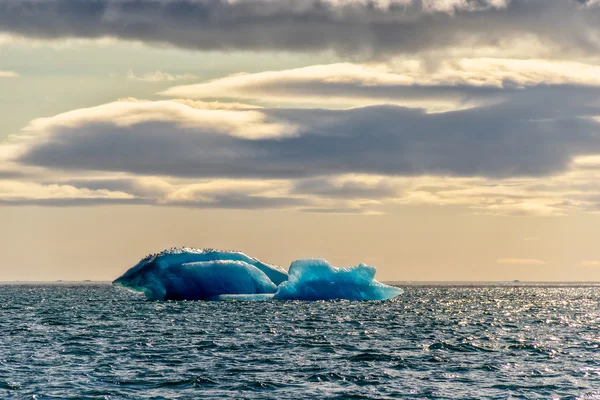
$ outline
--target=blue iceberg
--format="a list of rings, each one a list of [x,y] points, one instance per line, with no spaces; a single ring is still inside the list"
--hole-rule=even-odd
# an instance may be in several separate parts
[[[273,298],[279,300],[333,300],[337,299],[358,300],[385,300],[393,298],[401,294],[401,289],[383,284],[374,279],[376,268],[363,264],[357,266],[342,268],[333,267],[324,259],[304,259],[293,262],[289,269],[289,280],[280,284]]]
[[[332,300],[336,299],[357,300],[384,300],[393,298],[402,293],[401,289],[385,285],[375,280],[375,268],[362,264],[354,267],[338,268],[332,266],[323,259],[308,259],[295,261],[290,265],[289,274],[280,267],[262,262],[241,252],[213,250],[209,249],[177,248],[146,257],[112,283],[144,294],[148,300],[238,300],[242,301],[279,300]]]
[[[241,252],[227,251],[219,251],[208,249],[202,250],[190,248],[179,248],[168,250],[146,257],[120,277],[113,282],[116,285],[143,292],[149,300],[202,300],[223,294],[254,294],[275,293],[279,284],[287,280],[287,273],[280,267],[264,263]]]

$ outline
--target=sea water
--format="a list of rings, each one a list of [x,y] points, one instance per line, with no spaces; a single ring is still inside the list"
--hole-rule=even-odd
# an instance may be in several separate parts
[[[148,301],[142,296],[105,284],[61,284],[47,285],[0,285],[0,398],[75,399],[389,399],[420,398],[453,399],[506,398],[600,398],[600,287],[595,285],[403,286],[404,294],[394,300],[366,302],[331,301],[243,302]]]

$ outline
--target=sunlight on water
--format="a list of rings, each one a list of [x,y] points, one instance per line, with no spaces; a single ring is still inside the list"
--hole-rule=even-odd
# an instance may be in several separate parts
[[[598,302],[600,287],[590,286],[568,287],[405,287],[405,294],[392,302],[150,302],[132,293],[120,291],[109,285],[62,285],[0,285],[0,398],[119,398],[219,399],[224,398],[346,398],[381,399],[404,398],[598,398],[600,383],[600,312]]]

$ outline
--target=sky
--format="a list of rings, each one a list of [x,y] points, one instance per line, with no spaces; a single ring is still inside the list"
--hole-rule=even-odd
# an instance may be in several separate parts
[[[325,258],[339,267],[364,263],[377,267],[377,278],[386,281],[600,281],[600,43],[600,0],[0,0],[0,280],[112,280],[147,254],[175,246],[235,249],[286,268],[298,258]]]

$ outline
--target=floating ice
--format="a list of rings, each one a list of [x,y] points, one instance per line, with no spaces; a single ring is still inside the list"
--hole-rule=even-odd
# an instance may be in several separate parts
[[[143,292],[149,300],[201,300],[223,294],[251,294],[276,293],[277,285],[287,279],[287,273],[280,267],[264,263],[239,252],[204,250],[183,248],[167,250],[155,255],[148,256],[112,283],[116,285]]]
[[[331,300],[336,299],[359,300],[384,300],[394,298],[402,293],[402,289],[382,284],[374,279],[376,268],[363,264],[357,266],[342,268],[333,267],[324,259],[305,259],[292,262],[289,271],[289,280],[280,284],[273,298],[279,300]]]
[[[384,300],[393,298],[402,293],[401,289],[385,285],[375,280],[375,268],[362,264],[353,267],[335,268],[323,259],[306,259],[293,262],[289,270],[289,275],[280,267],[261,262],[240,252],[236,252],[184,248],[167,250],[155,255],[148,256],[112,283],[143,293],[151,300],[295,300],[331,300],[335,299],[358,300]]]

